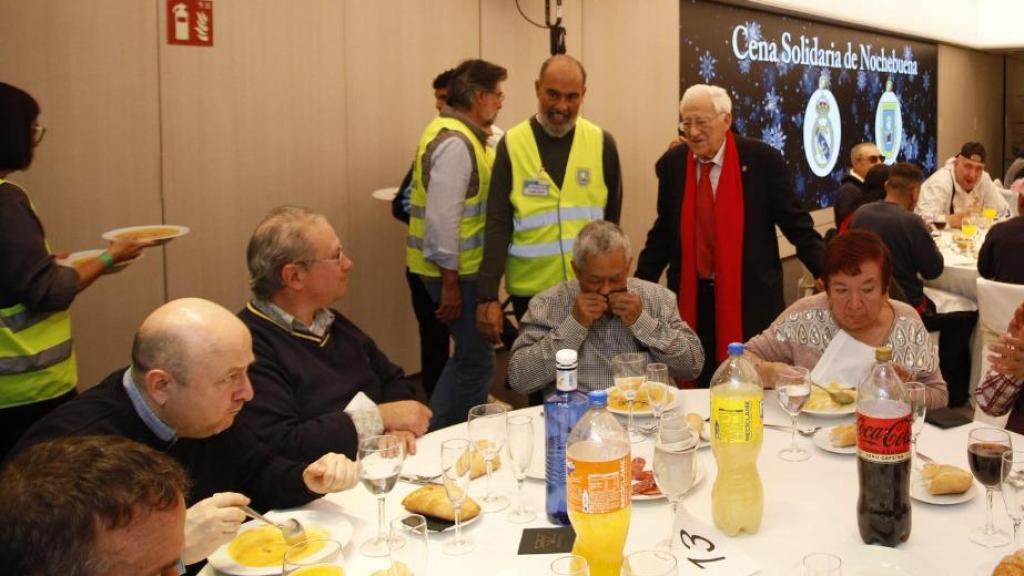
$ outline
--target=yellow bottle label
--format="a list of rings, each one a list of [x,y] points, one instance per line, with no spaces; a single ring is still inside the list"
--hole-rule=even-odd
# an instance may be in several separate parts
[[[763,392],[762,394],[724,397],[712,395],[711,402],[711,417],[712,435],[717,442],[726,443],[738,443],[761,442],[763,432]]]

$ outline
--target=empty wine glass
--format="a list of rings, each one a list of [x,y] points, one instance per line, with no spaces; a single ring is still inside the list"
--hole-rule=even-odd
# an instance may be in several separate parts
[[[670,549],[674,533],[674,524],[677,517],[679,505],[683,497],[693,486],[696,473],[695,458],[696,450],[699,444],[699,436],[688,426],[685,416],[679,413],[666,413],[660,417],[652,465],[656,482],[659,489],[668,499],[671,505],[672,515],[669,523],[669,538],[660,545]]]
[[[343,547],[340,542],[328,539],[311,539],[291,547],[285,552],[282,562],[282,576],[344,576],[344,564]]]
[[[622,353],[613,357],[612,363],[615,386],[621,391],[627,403],[628,413],[627,428],[631,442],[639,442],[644,440],[644,436],[636,430],[634,422],[634,406],[637,395],[645,379],[645,369],[647,362],[647,356],[642,353]]]
[[[1013,538],[1014,548],[1019,548],[1021,544],[1019,538],[1020,526],[1024,516],[1024,451],[1007,451],[1002,454],[1002,469],[1001,492],[1007,514],[1013,525]]]
[[[677,563],[674,554],[665,550],[656,549],[635,552],[630,554],[624,559],[621,570],[621,576],[670,576],[678,574]]]
[[[406,514],[391,521],[391,539],[392,547],[390,552],[391,570],[397,574],[412,574],[416,576],[421,576],[427,574],[428,542],[428,532],[426,519],[422,515],[416,514]]]
[[[977,428],[970,431],[968,441],[968,459],[972,472],[977,480],[986,487],[987,510],[985,526],[974,529],[970,534],[970,541],[985,547],[998,547],[1010,543],[1010,538],[1006,533],[995,528],[993,520],[993,496],[1002,479],[1002,453],[1012,450],[1011,438],[1005,430],[993,428]]]
[[[469,435],[475,445],[475,449],[481,453],[485,462],[487,479],[485,496],[480,501],[482,511],[489,513],[502,510],[509,505],[509,500],[505,495],[493,489],[493,473],[494,463],[505,443],[508,431],[507,417],[508,410],[504,405],[495,403],[477,405],[471,408],[468,414],[468,425]]]
[[[807,400],[809,399],[811,387],[808,370],[804,367],[788,366],[777,372],[776,377],[777,398],[782,408],[791,418],[791,446],[779,451],[778,456],[782,459],[788,461],[802,461],[809,458],[810,454],[798,446],[796,437],[798,416]]]
[[[385,498],[394,486],[401,471],[405,455],[405,445],[402,439],[393,435],[379,435],[365,438],[359,442],[358,457],[360,464],[360,477],[365,488],[377,497],[378,509],[378,530],[375,536],[363,542],[359,549],[364,556],[381,557],[389,555],[389,535],[386,529],[385,518]]]
[[[473,449],[470,439],[459,438],[443,441],[441,448],[441,456],[442,476],[447,496],[453,505],[455,522],[455,538],[445,543],[441,548],[444,553],[450,555],[463,555],[473,551],[474,545],[471,539],[462,535],[461,530],[461,509],[467,495],[471,474]]]
[[[517,483],[517,495],[518,505],[509,515],[510,522],[519,523],[525,523],[533,520],[536,516],[536,512],[527,507],[523,493],[523,486],[527,471],[532,461],[534,433],[532,416],[519,414],[508,417],[508,439],[507,443],[511,470]]]
[[[572,554],[556,558],[550,565],[549,576],[589,576],[589,568],[587,560],[581,556]]]
[[[912,467],[916,469],[920,468],[920,457],[918,453],[917,444],[918,438],[924,427],[926,411],[926,399],[927,387],[922,383],[913,381],[904,383],[903,388],[905,398],[904,399],[911,407],[912,418],[911,453],[913,462]]]
[[[804,556],[802,563],[803,576],[841,576],[842,572],[842,561],[840,557],[832,554],[824,553],[812,553]]]
[[[660,419],[662,412],[670,401],[670,383],[668,366],[663,363],[651,363],[646,366],[645,373],[645,381],[643,387],[646,399],[651,409],[652,416],[656,422]]]

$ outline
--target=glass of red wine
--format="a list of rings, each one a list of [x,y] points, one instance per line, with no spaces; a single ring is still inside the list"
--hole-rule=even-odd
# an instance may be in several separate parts
[[[995,490],[999,487],[1002,479],[1002,453],[1012,450],[1012,443],[1008,432],[1002,429],[990,428],[978,428],[970,431],[968,439],[968,459],[971,470],[977,480],[986,487],[986,524],[971,531],[969,537],[972,542],[987,547],[997,547],[1007,545],[1011,539],[1007,533],[996,529],[993,520],[993,499]]]

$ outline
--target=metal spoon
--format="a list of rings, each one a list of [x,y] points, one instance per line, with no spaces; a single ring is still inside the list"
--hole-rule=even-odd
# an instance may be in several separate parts
[[[820,428],[820,426],[797,426],[797,432],[803,436],[813,436]],[[783,431],[788,432],[792,430],[792,426],[766,423],[762,425],[767,428],[777,429]]]
[[[271,520],[260,514],[247,505],[239,505],[238,507],[248,516],[278,528],[281,532],[286,543],[290,546],[301,544],[307,540],[304,529],[299,521],[293,518],[290,518],[279,524]]]
[[[838,404],[843,405],[851,404],[855,401],[855,397],[847,391],[833,391],[818,384],[811,381],[811,384],[827,393],[832,400]]]

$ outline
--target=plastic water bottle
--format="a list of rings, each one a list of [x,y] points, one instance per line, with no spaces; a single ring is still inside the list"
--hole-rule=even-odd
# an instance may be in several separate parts
[[[754,534],[760,528],[763,512],[763,488],[757,469],[757,461],[763,439],[763,388],[760,378],[752,364],[743,358],[744,348],[742,343],[731,343],[728,347],[729,358],[716,370],[711,382],[711,423],[712,447],[718,470],[712,493],[712,513],[715,526],[731,537],[742,531]]]
[[[630,524],[632,483],[629,435],[615,417],[607,411],[607,391],[599,390],[588,393],[589,409],[570,434],[566,451],[567,495],[570,520],[576,535],[573,552],[587,559],[591,576],[619,576],[623,559],[623,551]]]
[[[544,403],[546,446],[546,510],[549,521],[559,525],[569,525],[566,497],[565,449],[570,432],[587,409],[587,397],[577,390],[577,376],[578,360],[577,351],[570,349],[563,349],[556,352],[556,391],[547,397]]]

